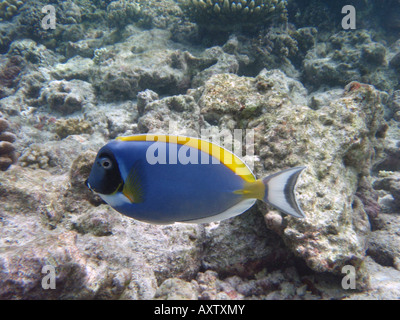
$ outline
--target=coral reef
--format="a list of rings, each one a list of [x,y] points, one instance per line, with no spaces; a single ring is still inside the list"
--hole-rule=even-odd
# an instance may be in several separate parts
[[[322,86],[343,86],[352,81],[360,81],[373,84],[380,90],[391,91],[396,85],[398,81],[398,77],[395,71],[391,68],[387,68],[386,53],[386,48],[380,43],[375,42],[371,39],[371,35],[365,30],[359,30],[350,33],[343,31],[333,35],[325,42],[317,43],[313,49],[308,51],[303,63],[304,71],[303,77],[307,84],[311,85],[313,89],[317,89]]]
[[[164,40],[169,36],[169,32],[157,29],[143,31],[139,32],[137,28],[129,27],[132,34],[123,44],[116,44],[113,48],[109,48],[108,51],[112,58],[89,70],[89,80],[96,90],[99,96],[106,100],[116,100],[134,99],[139,92],[149,89],[161,94],[166,92],[176,94],[183,93],[191,86],[192,78],[196,85],[201,85],[201,80],[195,78],[210,76],[201,72],[209,68],[214,68],[208,73],[223,72],[233,72],[239,67],[236,60],[232,55],[229,60],[226,54],[221,55],[221,50],[216,48],[208,50],[200,57],[195,57],[188,52],[176,49],[174,45]]]
[[[400,249],[398,245],[400,240],[400,236],[398,233],[398,226],[400,222],[398,215],[382,214],[379,218],[379,222],[376,222],[377,230],[374,230],[369,238],[368,255],[372,257],[376,262],[383,266],[387,266],[392,267],[400,271]],[[399,178],[397,181],[397,188],[398,196],[400,196],[399,190],[400,180]]]
[[[5,175],[0,176],[0,204],[2,215],[2,222],[0,226],[2,237],[0,241],[2,247],[8,248],[0,253],[0,298],[5,299],[36,299],[40,298],[87,299],[99,298],[104,299],[148,299],[153,297],[159,283],[171,277],[191,278],[198,272],[201,249],[201,227],[186,225],[166,226],[162,227],[145,224],[117,215],[107,206],[101,205],[97,207],[89,206],[82,201],[79,212],[70,212],[67,208],[75,208],[76,198],[67,193],[69,181],[69,175],[54,176],[46,171],[21,168],[16,171],[7,171]],[[56,271],[57,290],[43,290],[41,284],[43,275],[40,271],[43,265],[52,265]],[[15,232],[21,227],[26,232]],[[74,188],[75,193],[81,192]],[[11,276],[14,280],[8,281]]]
[[[166,280],[158,287],[154,297],[154,299],[165,300],[197,300],[198,296],[195,288],[195,284],[189,283],[177,278],[171,278]]]
[[[397,299],[400,294],[399,210],[400,206],[400,80],[399,0],[353,0],[357,13],[357,30],[342,31],[342,6],[349,4],[346,0],[89,0],[50,1],[57,11],[57,28],[46,30],[41,27],[42,9],[49,1],[0,0],[0,112],[0,180],[0,299],[372,299]],[[149,132],[173,133],[212,139],[231,149],[229,135],[234,129],[249,130],[253,142],[243,141],[243,148],[236,151],[260,178],[290,166],[307,165],[298,182],[296,194],[307,218],[299,220],[284,215],[260,202],[243,215],[220,222],[200,225],[152,225],[139,222],[118,214],[84,185],[98,150],[108,141],[118,136]],[[343,290],[343,265],[354,265],[357,277],[356,290]],[[56,290],[42,290],[43,266],[53,266],[56,271]],[[21,152],[18,163],[16,150]]]
[[[51,154],[52,153],[47,150],[43,150],[37,145],[33,145],[21,155],[20,160],[20,165],[24,167],[38,168],[45,169],[51,166],[53,167],[56,165],[53,160]]]
[[[371,86],[362,86],[358,89],[322,108],[317,112],[291,103],[288,96],[290,91],[279,90],[274,79],[281,73],[277,71],[268,72],[264,71],[256,78],[242,78],[232,75],[215,75],[206,83],[199,102],[204,118],[222,128],[253,128],[257,134],[255,138],[255,148],[259,151],[262,168],[255,168],[259,176],[263,176],[278,164],[283,167],[299,165],[307,165],[308,169],[304,174],[304,179],[299,183],[298,190],[304,211],[309,213],[308,218],[303,220],[290,220],[283,232],[285,242],[295,254],[301,256],[312,269],[320,271],[340,272],[342,266],[350,262],[360,267],[365,253],[366,239],[369,229],[369,222],[364,210],[353,210],[353,203],[359,174],[369,176],[369,170],[372,166],[373,155],[380,153],[379,142],[375,136],[383,122],[383,108],[379,101],[379,95]],[[244,112],[247,108],[253,110],[250,121]]]
[[[73,118],[69,118],[67,119],[60,119],[55,122],[55,131],[60,138],[62,139],[70,135],[87,133],[88,134],[93,133],[93,130],[89,122],[86,121],[82,119]]]
[[[107,19],[111,25],[115,25],[120,27],[125,25],[129,22],[133,22],[133,18],[134,18],[139,14],[141,9],[140,4],[135,1],[123,0],[119,0],[117,1],[112,1],[107,7]]]
[[[400,90],[395,90],[391,96],[387,105],[386,113],[385,118],[389,120],[389,119],[393,118],[395,121],[400,122]]]
[[[90,84],[84,81],[78,80],[72,80],[68,81],[64,80],[58,81],[50,81],[47,88],[42,89],[40,97],[40,101],[44,104],[49,106],[50,109],[59,113],[66,115],[79,111],[92,101],[94,95],[93,90]]]
[[[0,116],[0,170],[3,171],[7,170],[12,164],[16,163],[17,159],[17,154],[15,150],[15,146],[12,144],[16,141],[16,136],[12,133],[7,131],[9,128],[9,122]]]
[[[8,58],[5,63],[1,66],[0,71],[0,99],[10,95],[15,91],[15,87],[19,79],[19,76],[22,70],[22,59],[18,56],[13,56]]]
[[[191,15],[197,22],[205,24],[208,23],[226,24],[227,23],[232,24],[232,20],[236,23],[250,22],[252,24],[263,23],[275,17],[286,19],[286,0],[242,0],[238,1],[224,0],[187,0],[182,2],[188,8]]]
[[[382,171],[380,172],[380,176],[374,183],[374,188],[377,190],[384,190],[388,192],[392,195],[394,201],[397,206],[400,206],[400,176],[399,174],[388,172]]]
[[[289,299],[300,300],[339,299],[396,299],[400,291],[400,272],[395,269],[381,266],[368,257],[365,262],[366,268],[371,276],[370,290],[364,294],[353,290],[345,290],[340,286],[335,278],[325,274],[299,274],[295,268],[290,267],[279,270],[269,271],[265,269],[254,275],[254,279],[242,278],[237,276],[233,276],[222,279],[217,273],[210,270],[198,273],[195,279],[189,282],[174,278],[165,280],[157,290],[156,295],[158,299],[186,299],[195,297],[200,300],[231,300],[254,299],[277,300]]]
[[[18,12],[19,8],[24,5],[24,1],[18,0],[2,0],[0,3],[0,21],[3,19],[8,20],[15,16]]]

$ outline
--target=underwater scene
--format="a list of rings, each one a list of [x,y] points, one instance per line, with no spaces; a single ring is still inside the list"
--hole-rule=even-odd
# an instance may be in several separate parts
[[[86,299],[125,300],[400,300],[400,0],[0,0],[0,300]],[[155,309],[155,315],[172,311]],[[241,314],[240,306],[228,310]],[[186,315],[185,310],[175,309],[176,314]]]

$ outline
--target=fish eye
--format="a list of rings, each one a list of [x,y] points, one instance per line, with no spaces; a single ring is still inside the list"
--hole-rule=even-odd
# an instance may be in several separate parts
[[[100,164],[104,169],[108,170],[112,168],[112,161],[108,158],[101,158],[100,160]]]

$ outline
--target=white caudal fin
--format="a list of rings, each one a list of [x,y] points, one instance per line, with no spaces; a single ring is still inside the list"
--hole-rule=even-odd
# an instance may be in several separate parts
[[[304,213],[299,206],[296,199],[295,194],[295,188],[297,180],[300,174],[306,167],[294,167],[277,173],[267,177],[262,180],[265,186],[265,195],[263,201],[270,204],[276,208],[284,213],[291,215],[298,218],[303,218],[305,217]]]

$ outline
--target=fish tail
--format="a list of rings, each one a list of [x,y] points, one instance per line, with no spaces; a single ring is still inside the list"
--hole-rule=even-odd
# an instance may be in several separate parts
[[[298,167],[290,168],[274,174],[262,179],[263,184],[265,187],[263,198],[259,199],[271,205],[276,208],[282,212],[293,216],[299,218],[303,218],[305,217],[304,213],[299,206],[294,192],[297,180],[300,174],[306,167]]]

